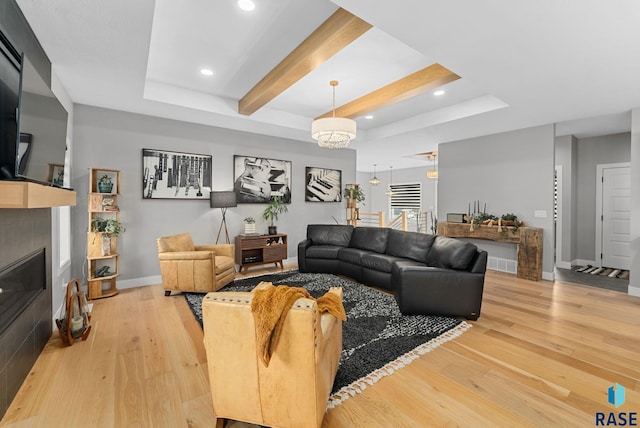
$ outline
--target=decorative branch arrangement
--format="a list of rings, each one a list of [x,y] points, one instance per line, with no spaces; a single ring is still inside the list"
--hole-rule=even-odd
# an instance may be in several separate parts
[[[510,227],[511,232],[514,233],[518,230],[518,228],[525,225],[524,221],[520,221],[516,215],[512,213],[503,214],[499,217],[492,214],[488,214],[486,211],[486,203],[484,203],[482,212],[480,210],[481,202],[478,200],[473,202],[473,213],[471,210],[471,202],[468,206],[468,214],[464,217],[464,221],[470,224],[470,231],[474,231],[474,225],[497,226],[499,232],[503,232],[503,227]]]

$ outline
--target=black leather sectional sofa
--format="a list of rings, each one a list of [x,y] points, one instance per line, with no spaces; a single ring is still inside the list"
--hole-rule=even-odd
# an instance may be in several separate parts
[[[487,252],[479,249],[471,243],[456,239],[379,227],[356,227],[345,225],[307,225],[307,238],[298,244],[298,262],[300,272],[319,272],[345,275],[357,281],[393,292],[402,314],[421,314],[453,316],[476,320],[480,314],[487,259]]]

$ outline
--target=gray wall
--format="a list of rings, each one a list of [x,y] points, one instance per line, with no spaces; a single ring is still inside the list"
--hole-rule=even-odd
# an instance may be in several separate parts
[[[578,139],[577,150],[577,193],[576,246],[577,250],[576,257],[579,260],[595,262],[596,196],[596,165],[602,164],[630,162],[630,133],[624,133],[616,134],[590,138]]]
[[[157,237],[190,231],[196,244],[214,243],[222,216],[219,209],[211,209],[207,200],[142,200],[142,148],[150,148],[213,155],[213,190],[233,190],[233,154],[255,156],[292,161],[292,203],[288,206],[289,210],[276,224],[279,232],[289,235],[288,257],[296,257],[298,244],[306,235],[306,225],[310,223],[334,223],[332,217],[344,219],[344,203],[328,203],[304,202],[304,175],[306,166],[331,168],[342,170],[343,183],[353,183],[356,178],[356,152],[352,150],[325,150],[313,144],[129,113],[80,105],[74,105],[74,140],[72,185],[77,192],[77,205],[72,211],[73,259],[74,275],[82,277],[87,235],[87,211],[88,167],[121,169],[121,191],[118,201],[121,211],[121,218],[127,230],[118,240],[118,251],[121,255],[119,280],[144,286],[142,279],[159,275],[155,241]],[[242,204],[227,211],[227,224],[232,238],[243,231],[243,219],[248,216],[256,218],[258,232],[265,233],[268,225],[261,217],[266,204]]]
[[[487,205],[487,212],[497,215],[505,213],[514,213],[529,226],[544,228],[543,275],[550,280],[553,276],[553,191],[554,169],[554,125],[546,125],[531,128],[453,142],[439,145],[439,165],[438,218],[445,218],[447,212],[467,212],[469,201],[478,200]],[[489,252],[489,256],[515,260],[515,246],[487,241],[474,240],[475,244]],[[547,218],[534,218],[534,210],[545,210]]]

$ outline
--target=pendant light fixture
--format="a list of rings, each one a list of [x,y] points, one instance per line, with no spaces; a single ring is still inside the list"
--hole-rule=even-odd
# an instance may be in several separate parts
[[[438,179],[439,175],[438,171],[436,168],[435,161],[437,157],[438,153],[437,151],[433,151],[433,152],[427,154],[428,159],[433,161],[433,169],[431,170],[427,170],[426,176],[430,179]]]
[[[348,146],[351,140],[355,138],[357,128],[356,123],[353,119],[345,118],[335,117],[335,88],[340,82],[333,80],[329,82],[333,89],[333,113],[332,117],[321,118],[313,121],[312,126],[312,137],[317,140],[320,147],[333,149],[334,148],[344,148]]]
[[[389,190],[386,192],[384,193],[388,196],[392,196],[395,194],[392,190],[393,183],[392,172],[392,166],[390,166],[390,179]]]
[[[369,181],[369,183],[373,186],[377,186],[381,182],[376,176],[376,164],[374,164],[374,171],[373,176]]]

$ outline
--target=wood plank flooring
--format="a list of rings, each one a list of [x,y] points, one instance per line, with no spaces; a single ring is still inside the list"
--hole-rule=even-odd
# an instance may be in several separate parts
[[[530,426],[595,426],[595,412],[640,412],[640,299],[619,292],[557,282],[521,280],[512,275],[487,271],[481,318],[462,336],[443,345],[327,413],[323,427]],[[166,298],[160,285],[124,290],[116,297],[95,301],[93,315],[93,329],[87,341],[64,347],[56,333],[50,340],[2,421],[1,427],[214,427],[201,329],[180,294]],[[617,409],[607,403],[607,389],[616,382],[626,387],[626,403]]]

